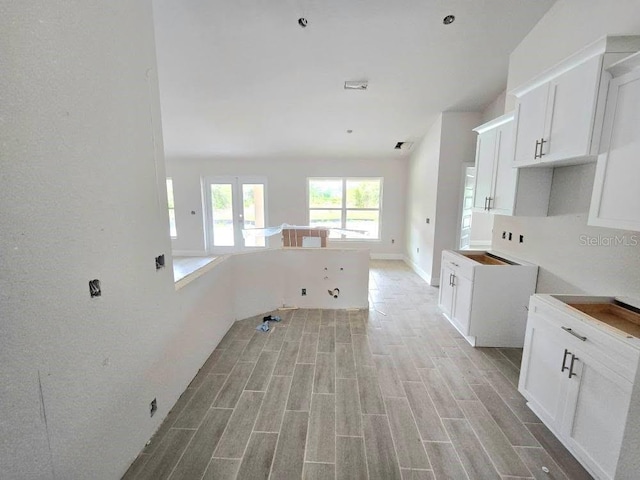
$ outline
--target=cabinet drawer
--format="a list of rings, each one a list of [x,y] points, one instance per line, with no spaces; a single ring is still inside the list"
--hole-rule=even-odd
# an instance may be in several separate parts
[[[473,280],[473,270],[477,263],[463,256],[451,251],[443,251],[442,259],[442,263],[450,268],[456,276],[466,277],[469,280]],[[449,279],[441,279],[441,282],[447,282]]]
[[[566,344],[568,349],[578,348],[627,380],[632,382],[634,381],[640,354],[638,350],[618,339],[615,336],[591,324],[537,299],[533,296],[530,305],[530,311],[545,318],[553,323],[558,329],[558,337]]]

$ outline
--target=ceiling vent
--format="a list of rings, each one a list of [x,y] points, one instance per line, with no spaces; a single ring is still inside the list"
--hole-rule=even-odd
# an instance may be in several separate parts
[[[368,87],[368,81],[364,80],[362,81],[345,81],[344,85],[344,89],[347,90],[366,90]]]
[[[398,150],[410,150],[412,147],[413,146],[413,142],[397,142],[396,146],[394,148]]]

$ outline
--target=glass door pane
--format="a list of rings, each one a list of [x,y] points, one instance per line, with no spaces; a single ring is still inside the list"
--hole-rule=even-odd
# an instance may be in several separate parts
[[[264,184],[248,184],[242,184],[243,208],[242,225],[242,229],[265,228]],[[265,237],[261,235],[251,235],[244,239],[244,247],[265,247]]]
[[[230,182],[225,184],[210,184],[213,239],[213,246],[218,247],[223,246],[232,248],[235,244],[234,214],[233,209],[233,187]]]

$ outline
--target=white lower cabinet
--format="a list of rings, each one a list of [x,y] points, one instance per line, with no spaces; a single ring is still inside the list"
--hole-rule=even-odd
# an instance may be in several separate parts
[[[489,347],[522,347],[525,333],[528,299],[534,293],[537,279],[537,266],[482,251],[458,251],[444,250],[442,256],[439,301],[439,306],[446,317],[471,345]]]
[[[519,390],[527,400],[529,406],[596,479],[627,478],[623,476],[615,476],[629,414],[634,385],[634,377],[628,373],[633,372],[638,362],[638,351],[620,339],[619,344],[606,328],[599,330],[596,324],[580,322],[574,314],[565,312],[565,306],[551,307],[540,294],[531,298],[519,385]],[[630,357],[635,365],[627,364]]]

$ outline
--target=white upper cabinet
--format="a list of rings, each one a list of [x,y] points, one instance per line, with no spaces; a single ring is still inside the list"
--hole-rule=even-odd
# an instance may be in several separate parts
[[[476,153],[476,183],[474,191],[474,210],[507,215],[546,216],[548,207],[552,176],[552,169],[540,169],[523,171],[513,168],[512,162],[513,146],[513,112],[497,118],[474,129],[478,134]]]
[[[609,36],[598,41],[509,93],[516,95],[515,128],[513,150],[513,167],[565,165],[595,161],[598,150],[607,90],[610,74],[602,68],[640,49],[640,36]]]
[[[640,189],[637,184],[640,177],[640,52],[612,66],[609,70],[613,77],[609,87],[601,145],[601,153],[598,158],[588,222],[590,225],[640,231]]]

